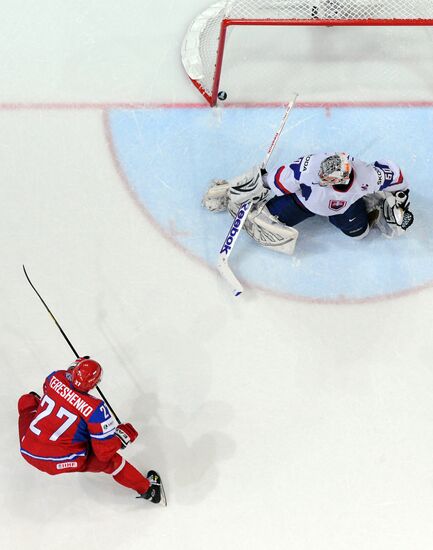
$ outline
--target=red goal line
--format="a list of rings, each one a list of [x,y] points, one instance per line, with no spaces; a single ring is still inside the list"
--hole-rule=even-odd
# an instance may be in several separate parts
[[[120,101],[118,102],[69,102],[65,103],[59,102],[14,102],[0,103],[0,111],[11,111],[34,110],[46,111],[59,110],[92,110],[107,111],[119,109],[131,110],[150,109],[208,109],[209,105],[205,103],[187,102],[138,102]],[[409,108],[433,107],[433,101],[367,101],[363,102],[341,101],[299,101],[296,108],[322,108],[326,109],[337,108],[390,108],[394,107]],[[225,103],[223,108],[270,108],[283,106],[283,102],[262,102],[247,101],[239,102]]]

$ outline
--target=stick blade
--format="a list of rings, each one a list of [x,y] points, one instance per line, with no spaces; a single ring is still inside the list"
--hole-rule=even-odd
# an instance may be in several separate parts
[[[234,274],[230,267],[228,262],[227,257],[220,256],[219,260],[217,264],[217,269],[221,275],[230,286],[235,297],[240,296],[243,292],[243,286]]]

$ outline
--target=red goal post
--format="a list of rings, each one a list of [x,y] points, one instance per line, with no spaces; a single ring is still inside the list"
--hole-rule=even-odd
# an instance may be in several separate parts
[[[426,26],[433,26],[433,0],[219,0],[193,20],[188,29],[182,45],[182,61],[189,78],[211,106],[216,105],[223,62],[227,30],[231,26],[259,25],[264,26]]]

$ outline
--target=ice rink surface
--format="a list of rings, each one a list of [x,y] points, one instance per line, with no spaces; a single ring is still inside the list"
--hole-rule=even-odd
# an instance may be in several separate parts
[[[207,0],[145,2],[78,0],[69,6],[49,1],[3,0],[0,40],[2,54],[0,99],[2,188],[0,298],[3,436],[1,470],[2,502],[0,545],[6,549],[66,549],[85,548],[175,550],[258,549],[335,550],[425,550],[433,544],[433,382],[431,334],[432,313],[431,148],[433,77],[431,30],[404,31],[397,45],[402,57],[379,50],[386,32],[365,35],[368,51],[331,29],[307,30],[296,38],[308,77],[289,59],[263,54],[265,79],[246,67],[264,50],[253,40],[254,56],[230,39],[242,63],[222,74],[230,99],[213,112],[204,105],[182,70],[179,51],[184,32],[192,18],[208,5]],[[279,100],[294,88],[301,95],[274,162],[326,147],[344,148],[365,161],[389,157],[401,164],[410,183],[415,226],[401,241],[386,241],[376,232],[360,243],[349,243],[320,218],[304,223],[295,257],[283,259],[259,249],[242,236],[232,264],[250,287],[240,300],[233,299],[212,265],[231,220],[202,211],[197,203],[211,178],[231,176],[262,159],[280,119],[281,108],[245,108],[247,101]],[[16,400],[22,392],[40,389],[45,375],[70,363],[72,353],[22,275],[23,264],[80,354],[91,354],[105,366],[102,388],[121,419],[135,424],[141,436],[124,454],[143,471],[154,466],[164,478],[169,504],[165,510],[139,501],[107,476],[90,474],[49,477],[30,468],[18,453]],[[310,102],[349,102],[353,100],[370,106],[321,107]],[[343,52],[346,46],[357,61],[353,79]],[[372,107],[375,101],[394,103],[392,107]],[[324,50],[325,33],[333,51]],[[384,81],[369,77],[383,72]]]

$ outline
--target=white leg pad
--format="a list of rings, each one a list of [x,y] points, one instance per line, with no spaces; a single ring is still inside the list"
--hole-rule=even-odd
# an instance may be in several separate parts
[[[271,215],[265,204],[263,204],[251,210],[245,222],[244,228],[253,239],[261,245],[269,248],[274,251],[288,255],[292,255],[295,249],[298,236],[298,231],[292,227],[286,225],[279,221],[277,217]],[[231,214],[235,216],[237,212],[237,206],[229,201],[228,208]]]

